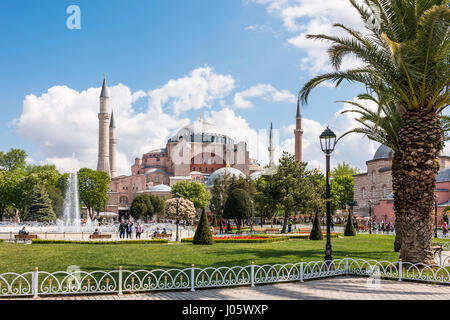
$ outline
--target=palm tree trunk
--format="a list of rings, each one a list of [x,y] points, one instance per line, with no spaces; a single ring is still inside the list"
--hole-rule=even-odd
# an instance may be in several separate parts
[[[403,186],[401,185],[402,177],[402,170],[400,170],[402,162],[402,153],[398,150],[394,150],[394,154],[392,162],[392,182],[394,193],[394,202],[395,224],[395,232],[396,230],[394,245],[394,252],[400,252],[402,240],[402,228],[403,218],[401,209],[405,201],[402,193],[400,194],[394,190],[402,190]]]
[[[431,248],[433,237],[433,224],[432,215],[434,204],[435,179],[439,169],[438,156],[442,147],[442,134],[438,116],[426,110],[415,112],[408,112],[403,115],[403,123],[399,132],[400,158],[395,170],[396,182],[394,192],[396,219],[400,217],[401,240],[400,257],[403,261],[428,264],[433,263],[433,253]]]

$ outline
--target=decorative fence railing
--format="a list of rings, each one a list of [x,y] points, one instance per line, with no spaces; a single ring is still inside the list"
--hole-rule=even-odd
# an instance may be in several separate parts
[[[344,258],[331,261],[319,261],[269,265],[254,265],[212,268],[197,268],[193,265],[189,268],[164,270],[160,269],[131,271],[120,269],[111,271],[98,271],[88,272],[77,270],[72,272],[62,271],[51,273],[37,270],[21,274],[11,272],[0,274],[0,297],[30,296],[37,297],[41,295],[108,294],[116,293],[118,294],[165,290],[192,290],[204,288],[249,285],[254,286],[260,284],[297,281],[301,282],[305,280],[344,275],[368,276],[388,279],[420,281],[445,284],[450,284],[450,267],[435,265],[413,264],[400,261],[396,262]]]

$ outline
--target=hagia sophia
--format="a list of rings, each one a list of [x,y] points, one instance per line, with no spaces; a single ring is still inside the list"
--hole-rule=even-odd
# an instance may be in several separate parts
[[[200,119],[182,128],[173,136],[168,139],[165,147],[147,152],[135,160],[131,168],[131,175],[117,176],[116,148],[117,144],[115,122],[113,112],[109,113],[109,96],[105,78],[104,78],[100,96],[98,162],[97,170],[107,172],[111,179],[108,195],[110,199],[105,210],[122,216],[128,214],[133,199],[139,194],[147,193],[166,198],[171,196],[171,186],[182,180],[201,182],[208,188],[212,187],[214,180],[227,173],[233,176],[256,178],[260,176],[263,170],[257,160],[250,158],[246,142],[233,140],[214,125]],[[353,213],[361,217],[369,217],[369,202],[372,216],[378,222],[394,222],[392,183],[391,169],[393,152],[389,147],[381,145],[370,160],[366,161],[366,172],[354,175],[354,193],[353,200],[357,202]],[[450,202],[450,157],[442,154],[439,158],[440,172],[437,176],[435,194],[439,215]],[[295,161],[302,161],[302,140],[303,132],[299,100],[297,104],[295,139]],[[269,167],[274,165],[273,127],[271,123],[269,138]]]
[[[109,201],[105,211],[113,212],[122,216],[128,213],[133,199],[139,194],[147,193],[163,197],[170,197],[171,186],[182,180],[195,181],[205,184],[207,188],[212,187],[214,180],[222,176],[226,173],[236,177],[246,177],[255,178],[259,176],[263,170],[257,160],[250,158],[246,142],[242,141],[237,142],[223,133],[215,125],[202,120],[202,118],[182,128],[173,136],[169,138],[164,148],[152,150],[135,159],[134,163],[131,167],[131,175],[125,175],[117,176],[116,148],[117,144],[115,122],[113,112],[109,113],[109,92],[104,78],[100,96],[99,131],[98,162],[97,170],[107,172],[111,179],[108,195]],[[295,137],[295,159],[301,162],[302,138],[300,104],[297,103],[296,127],[294,131]],[[274,164],[273,128],[271,123],[268,149],[269,155],[269,166]]]

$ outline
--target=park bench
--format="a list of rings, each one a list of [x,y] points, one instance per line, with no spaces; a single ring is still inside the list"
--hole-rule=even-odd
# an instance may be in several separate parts
[[[88,237],[91,239],[109,239],[111,238],[111,234],[92,234]]]
[[[441,254],[443,249],[443,245],[439,243],[437,243],[431,247],[433,251],[433,253],[434,255],[439,254],[439,255]]]
[[[15,237],[15,241],[17,244],[17,240],[24,240],[24,244],[27,240],[37,239],[37,235],[27,234],[16,234]]]
[[[166,234],[153,234],[153,238],[166,238],[171,239],[172,235],[173,234],[169,234],[170,233]]]

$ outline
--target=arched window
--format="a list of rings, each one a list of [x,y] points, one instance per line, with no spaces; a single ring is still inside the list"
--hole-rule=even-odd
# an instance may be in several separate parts
[[[162,181],[164,185],[166,182],[166,177],[163,177]]]
[[[123,204],[128,204],[128,198],[125,196],[121,196],[120,199],[120,203]]]
[[[372,183],[375,183],[376,181],[376,172],[374,171],[372,171]]]
[[[371,193],[373,198],[376,197],[376,191],[375,187],[372,187],[371,189]]]
[[[147,182],[152,182],[152,177],[149,175],[147,178]]]
[[[365,192],[365,188],[362,188],[362,198],[363,200],[366,196]]]
[[[385,199],[388,195],[387,193],[387,189],[386,185],[383,185],[383,196]]]
[[[157,182],[158,184],[159,180],[159,175],[155,175],[155,182]]]

